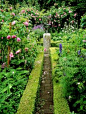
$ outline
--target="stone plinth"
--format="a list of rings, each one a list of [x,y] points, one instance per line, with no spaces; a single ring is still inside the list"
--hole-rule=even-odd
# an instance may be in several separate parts
[[[51,34],[49,33],[44,33],[43,36],[43,43],[44,49],[44,53],[49,53],[50,44],[51,38]]]

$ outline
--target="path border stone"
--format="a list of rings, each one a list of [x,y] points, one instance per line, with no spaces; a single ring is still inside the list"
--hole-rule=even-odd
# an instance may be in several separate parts
[[[35,108],[35,104],[36,100],[37,91],[40,85],[39,86],[40,80],[40,76],[42,72],[43,63],[43,59],[44,55],[42,51],[41,53],[39,53],[35,61],[34,67],[29,77],[29,81],[28,82],[25,90],[24,90],[22,98],[21,98],[19,106],[16,114],[33,114]]]

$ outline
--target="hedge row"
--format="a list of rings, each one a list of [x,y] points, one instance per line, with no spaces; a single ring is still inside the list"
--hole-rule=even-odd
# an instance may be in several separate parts
[[[70,110],[68,104],[66,100],[63,96],[61,84],[60,85],[59,78],[58,81],[56,81],[57,79],[54,78],[55,76],[54,77],[55,73],[55,67],[57,63],[58,58],[59,58],[55,49],[55,47],[51,48],[50,49],[51,61],[52,67],[52,71],[53,85],[53,94],[54,108],[54,114],[70,114]]]
[[[37,92],[40,85],[39,86],[39,81],[41,73],[42,73],[43,59],[43,52],[41,52],[38,56],[35,61],[34,67],[29,77],[29,81],[28,82],[26,88],[20,101],[19,107],[17,113],[15,114],[33,114],[33,113],[35,109],[35,104]]]

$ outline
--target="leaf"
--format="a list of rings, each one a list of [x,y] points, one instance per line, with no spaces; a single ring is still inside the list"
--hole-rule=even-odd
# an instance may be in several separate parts
[[[21,69],[23,68],[19,67],[15,70],[23,70]]]
[[[5,87],[1,92],[2,93],[6,92],[8,88],[9,87]]]
[[[83,104],[86,104],[86,101],[83,101]]]

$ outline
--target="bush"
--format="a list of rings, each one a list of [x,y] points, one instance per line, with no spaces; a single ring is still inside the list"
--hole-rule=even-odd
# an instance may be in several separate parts
[[[53,29],[53,31],[57,30],[59,33],[61,30],[61,28],[63,28],[66,21],[68,26],[71,21],[72,25],[74,23],[76,19],[75,18],[77,15],[77,13],[74,14],[73,10],[69,7],[66,6],[58,7],[58,9],[54,7],[56,6],[52,6],[48,12],[47,10],[48,19],[49,17],[49,22],[47,23],[51,24],[51,27],[53,28],[50,28],[52,32]]]

